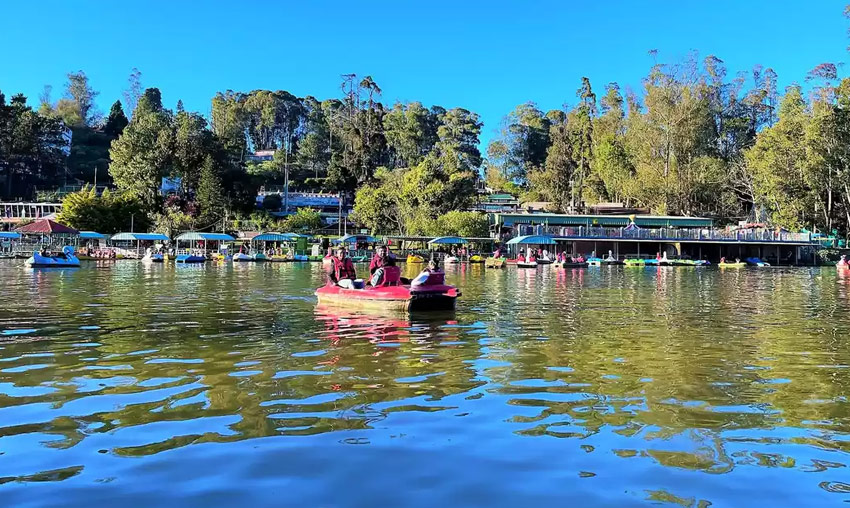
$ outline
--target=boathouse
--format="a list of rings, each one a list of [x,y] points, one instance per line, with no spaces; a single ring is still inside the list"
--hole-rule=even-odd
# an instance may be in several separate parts
[[[594,253],[605,255],[610,251],[619,260],[629,257],[654,257],[659,253],[667,252],[668,256],[680,256],[717,262],[722,256],[728,259],[758,257],[776,265],[813,264],[819,244],[808,232],[792,232],[780,229],[748,226],[717,228],[711,218],[676,216],[646,215],[580,215],[545,213],[502,213],[493,215],[493,232],[502,242],[518,236],[543,234],[553,236],[557,243],[557,250],[576,255]]]

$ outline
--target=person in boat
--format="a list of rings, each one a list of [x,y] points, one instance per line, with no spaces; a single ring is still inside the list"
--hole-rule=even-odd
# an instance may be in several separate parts
[[[436,260],[432,257],[429,261],[428,265],[423,270],[420,274],[411,281],[411,285],[417,286],[418,285],[422,285],[426,283],[432,273],[440,273],[441,271],[438,265]]]
[[[726,263],[726,259],[725,257],[721,257],[719,263],[722,264],[726,264],[727,262]]]
[[[525,255],[523,254],[523,250],[518,253],[517,260],[519,262],[525,262]]]
[[[848,263],[846,259],[846,255],[841,255],[840,259],[837,264],[837,266],[841,266],[843,267],[848,266]]]
[[[376,252],[371,261],[369,269],[371,277],[370,285],[375,286],[380,284],[384,276],[384,272],[383,268],[389,266],[396,266],[395,259],[389,254],[386,246],[382,245],[377,247]]]
[[[612,254],[612,252],[613,251],[609,250],[608,255],[605,260],[609,262],[611,262],[615,261],[615,259]]]
[[[328,268],[327,274],[330,282],[341,287],[349,289],[354,289],[354,281],[356,278],[356,273],[354,265],[351,259],[347,255],[347,250],[341,243],[336,250],[336,255],[331,258],[331,263]]]

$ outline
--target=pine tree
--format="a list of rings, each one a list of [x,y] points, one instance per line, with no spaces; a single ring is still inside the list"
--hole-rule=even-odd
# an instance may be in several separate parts
[[[104,132],[111,137],[117,138],[123,131],[129,122],[123,110],[120,100],[116,100],[111,107],[110,112],[104,127]]]
[[[208,155],[205,159],[204,163],[202,167],[196,196],[196,200],[199,206],[201,219],[205,226],[214,222],[223,216],[226,207],[226,203],[220,170],[212,157]]]

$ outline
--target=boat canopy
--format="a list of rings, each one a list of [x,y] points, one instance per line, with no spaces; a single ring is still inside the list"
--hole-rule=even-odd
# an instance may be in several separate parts
[[[266,233],[262,233],[256,236],[251,239],[253,241],[263,241],[268,242],[272,241],[283,242],[290,242],[295,240],[299,238],[304,238],[308,236],[295,233],[286,233],[268,232]]]
[[[452,236],[446,236],[444,237],[439,237],[429,241],[428,244],[465,244],[469,242],[462,237]]]
[[[227,241],[231,242],[236,240],[228,234],[220,233],[191,232],[187,232],[178,236],[175,240],[182,241]]]
[[[20,239],[21,237],[20,233],[14,232],[0,232],[0,239]]]
[[[166,235],[159,233],[134,233],[124,232],[116,234],[111,237],[111,240],[116,241],[168,241],[169,239]]]
[[[350,234],[342,237],[342,238],[335,239],[331,242],[335,244],[346,243],[377,243],[380,241],[376,238],[368,235],[356,235]]]
[[[80,234],[80,238],[83,239],[95,239],[99,240],[107,238],[106,237],[106,235],[99,233],[91,231],[81,231]]]
[[[516,237],[508,241],[507,244],[511,245],[516,244],[547,245],[555,245],[556,243],[552,236],[544,235],[529,235],[523,236]]]

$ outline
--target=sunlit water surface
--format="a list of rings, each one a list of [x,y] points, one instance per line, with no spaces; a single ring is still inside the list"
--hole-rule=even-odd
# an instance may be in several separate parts
[[[361,315],[317,309],[313,291],[323,280],[317,264],[147,265],[135,262],[90,263],[77,270],[27,270],[20,261],[0,261],[0,507],[286,506],[315,507],[563,506],[612,507],[656,505],[677,507],[846,506],[850,499],[850,285],[833,269],[595,268],[486,271],[480,266],[449,268],[448,280],[464,291],[455,313],[432,315]]]

